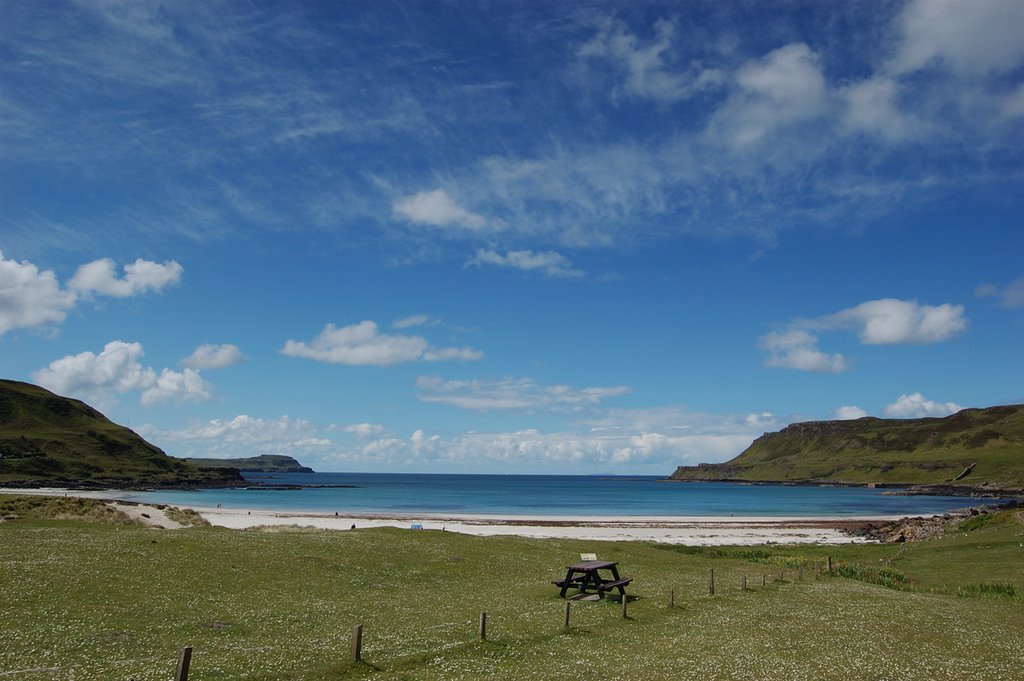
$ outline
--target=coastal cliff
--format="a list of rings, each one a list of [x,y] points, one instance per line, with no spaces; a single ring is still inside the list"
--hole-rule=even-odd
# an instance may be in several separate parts
[[[260,455],[255,457],[224,459],[200,458],[184,458],[185,461],[198,466],[214,468],[235,468],[242,472],[283,473],[314,473],[313,469],[303,466],[292,457],[283,455]]]
[[[770,483],[911,486],[923,491],[940,493],[1024,493],[1024,404],[976,409],[966,409],[944,418],[900,419],[880,419],[872,417],[850,420],[795,423],[777,432],[762,435],[737,457],[725,463],[678,467],[669,479],[681,481],[718,481]]]
[[[82,488],[129,488],[162,487],[176,488],[233,486],[245,483],[236,468],[205,468],[171,457],[126,427],[113,423],[98,411],[81,401],[59,396],[38,386],[27,383],[0,379],[0,486],[17,487],[56,486]]]

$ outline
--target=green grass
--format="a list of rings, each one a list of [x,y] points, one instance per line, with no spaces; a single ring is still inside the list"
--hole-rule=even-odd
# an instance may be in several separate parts
[[[135,524],[126,514],[113,508],[100,500],[76,497],[22,496],[0,495],[0,518],[9,520],[36,519],[78,520],[92,522],[124,525]]]
[[[172,531],[74,521],[27,519],[0,523],[0,671],[18,679],[169,679],[181,645],[194,645],[192,679],[523,679],[775,679],[831,678],[1012,679],[1024,665],[1021,591],[1024,528],[1014,520],[922,544],[692,549],[635,543],[474,537],[452,533],[399,530],[256,532],[203,527]],[[571,630],[562,631],[562,601],[551,584],[582,551],[619,561],[622,574],[635,578],[627,621],[614,601],[573,604]],[[911,588],[898,591],[865,579],[843,577],[840,567],[856,565],[866,574],[897,571]],[[350,630],[364,624],[364,664],[347,661]],[[829,554],[838,568],[832,577],[806,569],[800,581],[793,567],[823,565]],[[478,612],[489,612],[489,641],[476,640]],[[707,596],[707,569],[716,571],[716,597]],[[668,608],[669,589],[674,590],[677,608]],[[745,575],[751,588],[739,590]]]
[[[62,397],[33,384],[0,379],[0,484],[44,483],[60,485],[71,484],[89,484],[97,487],[202,484],[236,484],[241,481],[235,471],[201,468],[171,457],[129,429],[114,423],[81,401]]]
[[[852,484],[882,483],[891,485],[946,484],[975,488],[994,485],[1002,489],[1024,490],[1024,405],[1010,405],[983,409],[967,409],[945,418],[905,419],[880,419],[869,417],[848,421],[814,422],[791,425],[781,431],[762,436],[736,458],[726,463],[679,467],[672,477],[679,480],[706,480],[725,479],[758,482],[783,481]]]

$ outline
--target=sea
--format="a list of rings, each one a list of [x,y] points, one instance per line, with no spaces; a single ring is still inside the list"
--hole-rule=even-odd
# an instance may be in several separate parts
[[[518,516],[752,516],[814,516],[823,517],[893,515],[910,516],[935,514],[982,503],[976,499],[948,496],[894,495],[895,490],[860,487],[746,484],[714,482],[670,482],[659,476],[502,475],[371,473],[340,473],[276,474],[250,473],[245,475],[250,487],[185,491],[136,491],[119,493],[119,498],[141,502],[200,507],[216,507],[284,512],[399,514],[472,514]]]

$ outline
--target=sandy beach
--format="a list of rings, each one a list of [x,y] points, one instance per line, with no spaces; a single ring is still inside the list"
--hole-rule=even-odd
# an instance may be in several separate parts
[[[481,536],[512,535],[535,538],[563,538],[596,541],[642,541],[696,545],[737,545],[819,543],[828,544],[861,542],[866,540],[843,533],[841,529],[896,519],[900,516],[830,517],[756,517],[660,516],[652,517],[618,516],[583,517],[452,514],[395,514],[353,513],[327,514],[187,506],[198,512],[212,525],[233,529],[301,527],[344,531],[377,527],[393,527],[416,531],[449,531]],[[131,516],[145,523],[167,529],[177,529],[177,524],[169,520],[157,507],[119,500],[116,492],[74,490],[47,488],[43,489],[0,489],[0,493],[60,496],[78,496],[109,500]]]

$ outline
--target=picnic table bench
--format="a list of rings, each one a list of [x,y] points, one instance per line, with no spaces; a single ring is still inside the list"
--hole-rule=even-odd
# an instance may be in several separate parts
[[[553,584],[561,588],[560,595],[564,599],[568,590],[573,587],[583,593],[593,591],[602,597],[605,592],[617,589],[621,596],[625,598],[625,587],[631,583],[632,579],[620,577],[617,568],[617,562],[611,561],[601,561],[593,560],[567,566],[566,576],[562,579],[553,580]],[[600,575],[602,570],[608,571],[612,575],[610,579]]]

